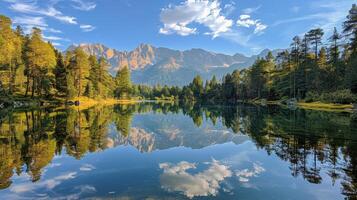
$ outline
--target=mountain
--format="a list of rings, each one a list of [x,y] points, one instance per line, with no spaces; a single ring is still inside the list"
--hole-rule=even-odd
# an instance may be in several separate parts
[[[181,86],[189,83],[196,75],[200,75],[204,79],[210,79],[214,74],[219,78],[225,74],[233,72],[236,69],[241,69],[252,65],[258,57],[264,57],[270,50],[263,50],[260,54],[249,57],[242,54],[227,55],[208,51],[201,49],[192,49],[184,51],[175,50],[161,47],[157,47],[147,44],[140,44],[138,47],[131,51],[119,51],[105,46],[101,44],[80,44],[79,46],[88,54],[106,58],[110,62],[109,72],[114,76],[119,69],[124,66],[129,66],[132,72],[132,78],[134,83],[143,83],[152,85],[157,84],[177,85]],[[68,50],[72,50],[77,47],[73,45],[68,48]],[[277,50],[272,53],[277,53]]]

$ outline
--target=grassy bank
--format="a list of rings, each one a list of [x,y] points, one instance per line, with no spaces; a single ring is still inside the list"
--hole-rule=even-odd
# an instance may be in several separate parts
[[[353,105],[354,104],[337,104],[333,103],[313,102],[297,102],[296,106],[303,109],[317,110],[326,111],[352,112],[354,108]],[[253,99],[255,100],[246,101],[249,103],[259,105],[264,105],[262,106],[269,105],[273,105],[286,106],[286,103],[284,103],[284,100],[269,101],[262,99]]]
[[[353,105],[351,104],[336,104],[328,103],[314,102],[308,103],[302,102],[297,103],[298,107],[305,109],[319,110],[330,111],[352,111],[353,109]]]
[[[9,108],[21,108],[52,107],[65,107],[65,103],[69,101],[74,102],[79,100],[79,106],[71,105],[69,107],[77,107],[82,110],[88,108],[98,105],[103,105],[126,104],[133,104],[141,101],[137,99],[117,99],[111,98],[101,99],[103,98],[94,99],[86,97],[78,97],[70,99],[62,98],[52,98],[50,99],[33,97],[13,96],[9,96],[7,97],[0,97],[0,106],[3,108],[11,107]]]
[[[140,102],[140,100],[134,99],[116,99],[112,98],[100,99],[94,99],[86,97],[79,97],[75,98],[68,100],[74,102],[76,101],[79,101],[79,106],[74,106],[77,107],[81,110],[85,109],[98,105],[103,105],[105,106],[117,104],[134,104]]]

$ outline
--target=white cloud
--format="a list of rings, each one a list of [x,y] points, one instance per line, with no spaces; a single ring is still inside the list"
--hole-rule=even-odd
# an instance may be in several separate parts
[[[47,28],[44,30],[52,33],[63,33],[61,32],[63,31],[52,28]]]
[[[68,39],[60,38],[62,37],[52,36],[47,36],[43,35],[43,39],[48,40],[56,40],[54,41],[62,40],[66,40]]]
[[[41,15],[54,18],[65,23],[72,24],[77,24],[76,18],[71,16],[67,16],[63,14],[63,13],[51,6],[50,6],[46,9],[41,8],[39,7],[34,3],[30,3],[18,2],[14,1],[14,3],[10,5],[10,9],[17,12],[24,13],[28,14]]]
[[[220,183],[226,178],[232,176],[232,173],[228,167],[222,164],[215,160],[213,160],[210,164],[209,168],[201,172],[193,175],[187,172],[187,170],[196,168],[196,164],[183,161],[176,165],[168,163],[161,163],[160,168],[164,170],[163,174],[160,177],[160,181],[163,188],[170,192],[181,192],[185,195],[190,198],[197,196],[210,196],[208,195],[216,196],[220,187]]]
[[[257,11],[261,8],[261,5],[258,5],[260,6],[249,8],[243,9],[243,13],[246,14],[251,14]]]
[[[72,0],[72,2],[73,2],[77,5],[73,5],[73,8],[84,11],[88,11],[92,10],[96,8],[96,4],[94,2],[90,2],[86,0],[87,1],[79,0]]]
[[[92,31],[97,27],[95,27],[91,25],[80,25],[80,27],[84,32],[88,32]]]
[[[244,14],[239,16],[241,17],[236,21],[237,26],[247,27],[246,28],[254,27],[254,32],[255,34],[259,34],[263,32],[268,26],[260,22],[260,20],[255,20],[251,19],[251,16],[247,14]]]
[[[50,43],[54,46],[62,46],[62,44],[57,42],[52,42]]]
[[[164,27],[159,30],[160,33],[165,34],[173,34],[175,33],[184,36],[197,33],[197,29],[188,27],[188,25],[195,23],[201,24],[207,27],[211,31],[205,34],[212,35],[213,38],[220,36],[223,33],[230,31],[233,24],[233,21],[227,18],[221,14],[220,4],[218,0],[187,0],[181,4],[175,6],[169,5],[169,7],[162,9],[160,17]]]
[[[24,16],[20,17],[15,17],[13,20],[13,21],[15,24],[28,25],[35,26],[46,27],[48,26],[43,17],[35,17],[27,16]]]
[[[268,26],[259,22],[257,23],[256,24],[256,28],[255,26],[254,33],[257,34],[262,33]]]
[[[196,34],[197,29],[195,28],[191,28],[184,26],[186,25],[174,24],[164,24],[164,27],[159,29],[159,33],[168,35],[171,34],[175,33],[182,36],[187,36],[192,34]]]

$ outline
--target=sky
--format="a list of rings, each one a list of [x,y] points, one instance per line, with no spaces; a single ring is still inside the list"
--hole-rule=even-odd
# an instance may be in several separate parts
[[[51,41],[58,49],[65,50],[70,44],[91,43],[100,43],[114,49],[130,51],[142,43],[150,44],[159,47],[166,47],[174,49],[183,50],[194,48],[201,48],[211,51],[229,54],[242,53],[246,55],[256,54],[266,48],[273,49],[287,48],[291,42],[293,37],[297,35],[301,36],[310,29],[320,27],[324,29],[325,39],[329,37],[334,27],[341,31],[343,22],[346,18],[348,11],[357,0],[210,0],[0,0],[0,13],[11,18],[15,26],[20,24],[24,29],[25,33],[30,33],[33,25],[42,29],[44,39]]]

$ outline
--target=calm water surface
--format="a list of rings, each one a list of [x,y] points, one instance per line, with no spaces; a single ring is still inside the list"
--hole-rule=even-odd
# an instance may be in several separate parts
[[[107,107],[97,107],[85,110],[67,109],[32,110],[0,113],[0,199],[198,199],[319,199],[323,200],[350,199],[357,199],[357,122],[353,121],[350,114],[301,110],[291,110],[273,107],[258,107],[245,105],[221,107],[202,107],[195,105],[182,106],[166,104],[138,104],[136,105],[119,105]]]

